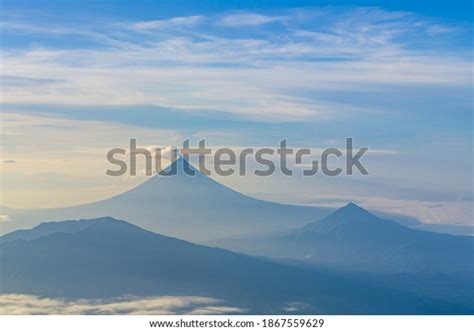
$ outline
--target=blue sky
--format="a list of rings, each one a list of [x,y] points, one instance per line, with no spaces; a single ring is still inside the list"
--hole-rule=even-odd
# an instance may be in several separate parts
[[[409,213],[426,221],[470,223],[472,219],[472,10],[470,1],[250,1],[2,1],[1,21],[3,142],[1,146],[3,182],[2,203],[19,207],[75,203],[105,196],[124,189],[137,182],[112,182],[103,176],[105,149],[125,144],[132,135],[148,145],[178,145],[184,137],[198,140],[205,137],[212,146],[274,146],[285,137],[293,147],[343,147],[345,137],[353,137],[358,147],[367,146],[372,152],[367,159],[371,177],[290,179],[279,176],[263,182],[258,178],[221,179],[224,183],[250,194],[285,201],[305,202],[320,199],[349,200],[353,194],[368,207]],[[444,204],[445,210],[433,214],[429,209],[433,202]],[[47,190],[51,196],[48,201],[41,193]]]

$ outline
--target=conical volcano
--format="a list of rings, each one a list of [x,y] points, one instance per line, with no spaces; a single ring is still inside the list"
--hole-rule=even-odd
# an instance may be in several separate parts
[[[159,174],[154,176],[142,184],[126,192],[102,201],[64,208],[29,210],[8,210],[9,215],[14,221],[2,223],[1,233],[5,233],[20,228],[30,227],[45,221],[85,218],[94,218],[108,216],[126,220],[145,229],[188,240],[200,242],[231,237],[252,236],[294,229],[329,214],[330,209],[280,204],[255,199],[232,190],[200,172],[183,158],[179,158],[176,162]],[[176,167],[176,174],[167,176],[173,167]],[[194,171],[194,175],[188,174],[186,170]]]

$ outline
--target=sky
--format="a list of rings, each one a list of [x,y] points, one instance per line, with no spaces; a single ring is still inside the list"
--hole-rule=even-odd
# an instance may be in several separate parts
[[[323,148],[344,146],[346,137],[352,137],[356,148],[369,147],[364,162],[371,176],[309,177],[276,175],[264,178],[253,176],[215,177],[219,182],[250,195],[274,201],[332,206],[354,201],[365,207],[410,215],[428,223],[472,224],[472,126],[472,49],[472,1],[144,1],[2,1],[0,14],[1,46],[1,81],[0,204],[17,208],[56,207],[98,200],[124,191],[146,180],[145,176],[112,178],[104,175],[109,165],[104,155],[112,147],[127,147],[131,137],[144,146],[180,145],[184,139],[190,139],[193,146],[202,138],[212,147],[276,147],[284,138],[292,148],[313,148],[315,155]]]

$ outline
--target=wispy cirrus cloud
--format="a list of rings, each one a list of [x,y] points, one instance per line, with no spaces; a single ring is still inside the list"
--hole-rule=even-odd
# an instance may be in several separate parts
[[[186,28],[192,27],[203,21],[205,19],[201,16],[195,15],[194,16],[176,17],[168,19],[145,21],[138,22],[131,25],[131,28],[137,30],[153,30],[167,28],[188,27]]]
[[[423,49],[417,48],[417,42],[436,31],[450,31],[438,23],[430,23],[409,13],[384,11],[372,8],[362,9],[333,11],[326,9],[324,13],[307,14],[304,19],[294,12],[273,16],[250,12],[226,13],[207,17],[193,16],[125,23],[115,22],[83,26],[51,27],[45,23],[27,24],[38,32],[45,35],[71,32],[80,37],[82,43],[90,41],[88,47],[64,47],[62,43],[51,44],[34,41],[28,48],[3,48],[4,75],[9,78],[2,85],[4,102],[15,103],[122,105],[151,104],[198,112],[204,110],[236,114],[248,119],[262,121],[302,121],[314,118],[319,119],[341,118],[353,112],[379,111],[366,106],[357,107],[344,101],[329,100],[316,94],[320,92],[377,91],[397,87],[469,86],[471,60],[458,51]],[[229,36],[224,29],[238,26],[263,27],[265,35],[242,31]],[[25,89],[19,89],[10,82],[21,81],[21,77],[34,77],[37,83]],[[26,28],[22,22],[7,22],[12,30]],[[277,30],[265,25],[271,22],[280,24]]]
[[[284,16],[270,16],[254,13],[244,12],[237,13],[229,14],[225,15],[218,20],[217,24],[222,26],[229,27],[234,27],[232,28],[247,26],[257,26],[266,24],[274,22],[283,22],[287,18]]]

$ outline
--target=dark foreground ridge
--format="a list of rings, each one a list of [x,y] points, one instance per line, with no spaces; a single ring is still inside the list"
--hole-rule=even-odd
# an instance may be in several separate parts
[[[128,294],[140,296],[161,295],[191,295],[208,296],[220,299],[254,313],[285,313],[284,307],[295,301],[304,303],[299,313],[356,314],[451,314],[472,312],[471,307],[428,298],[389,288],[378,283],[352,278],[348,275],[282,264],[225,250],[198,245],[147,231],[123,221],[105,217],[100,219],[44,223],[30,230],[16,232],[0,237],[0,249],[2,253],[1,284],[1,293],[16,293],[65,298],[111,298]]]

